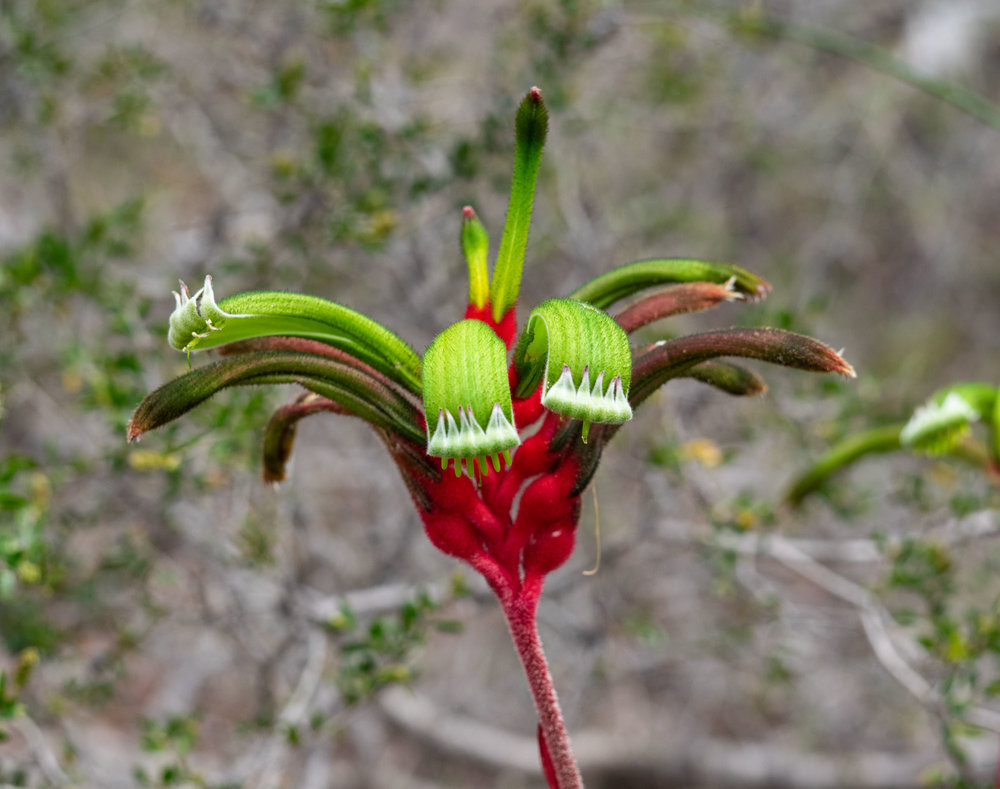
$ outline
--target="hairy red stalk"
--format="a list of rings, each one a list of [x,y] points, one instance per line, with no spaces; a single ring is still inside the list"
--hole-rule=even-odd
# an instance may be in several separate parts
[[[628,334],[656,320],[674,315],[709,309],[724,302],[743,298],[742,294],[724,285],[706,282],[694,282],[674,285],[643,298],[622,310],[613,317]]]
[[[577,766],[536,626],[537,605],[541,590],[542,579],[538,578],[537,583],[523,589],[522,593],[503,606],[513,640],[526,674],[539,717],[540,741],[543,768],[552,789],[582,789],[582,779]]]

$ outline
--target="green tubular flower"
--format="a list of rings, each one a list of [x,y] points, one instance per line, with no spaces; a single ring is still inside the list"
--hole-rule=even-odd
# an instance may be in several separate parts
[[[739,267],[729,264],[687,259],[653,259],[634,262],[617,268],[594,278],[570,294],[570,298],[589,303],[603,309],[644,289],[672,283],[692,282],[729,283],[733,290],[750,299],[761,299],[770,288],[769,284],[757,276]]]
[[[969,383],[947,388],[936,393],[925,405],[918,408],[900,432],[900,444],[928,454],[942,454],[954,449],[960,440],[969,433],[972,423],[991,418],[997,396],[995,388],[987,384],[973,384]]]
[[[570,299],[553,299],[542,303],[531,313],[515,352],[514,362],[518,375],[517,397],[526,397],[543,380],[541,403],[552,411],[582,420],[584,442],[591,422],[620,424],[633,418],[628,396],[631,379],[631,351],[625,331],[606,313],[588,304]]]
[[[499,453],[510,463],[509,450],[521,443],[514,422],[504,342],[484,323],[477,320],[463,320],[451,326],[436,337],[425,353],[423,361],[423,397],[428,436],[427,455],[442,458],[442,468],[446,467],[449,459],[455,459],[455,475],[460,475],[462,462],[477,459],[480,470],[486,471],[485,458],[490,457],[495,471],[499,471]]]
[[[249,338],[284,335],[315,339],[352,354],[415,393],[420,390],[420,360],[414,351],[399,337],[373,320],[341,305],[316,297],[284,292],[258,292],[241,294],[216,302],[211,277],[207,276],[203,287],[191,297],[182,282],[181,293],[174,292],[176,307],[170,318],[168,341],[175,349],[185,351],[209,348]]]

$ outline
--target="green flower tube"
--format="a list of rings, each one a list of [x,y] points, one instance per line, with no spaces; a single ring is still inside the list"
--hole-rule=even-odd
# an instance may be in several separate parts
[[[239,294],[216,302],[211,277],[206,276],[203,287],[191,296],[182,282],[180,292],[174,292],[176,307],[170,317],[168,339],[171,346],[183,351],[206,349],[245,339],[269,336],[293,336],[314,339],[340,349],[368,364],[416,394],[420,388],[420,360],[414,351],[393,332],[367,317],[339,304],[312,296],[281,292],[258,292]]]

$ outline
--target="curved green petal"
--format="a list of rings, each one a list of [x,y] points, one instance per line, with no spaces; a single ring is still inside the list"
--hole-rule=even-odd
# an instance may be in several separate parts
[[[541,403],[551,410],[584,421],[584,436],[590,422],[618,424],[632,419],[632,410],[627,398],[631,379],[631,351],[625,331],[607,314],[591,305],[569,299],[553,299],[543,303],[533,310],[515,351],[514,364],[518,375],[517,396],[526,397],[543,381]]]
[[[216,302],[211,277],[206,277],[204,286],[191,297],[182,282],[180,293],[175,292],[176,307],[170,318],[169,341],[174,348],[186,351],[209,348],[248,338],[281,335],[312,338],[348,352],[415,392],[420,389],[420,360],[416,353],[399,337],[383,326],[361,314],[333,302],[307,295],[279,292],[255,292],[236,295]]]
[[[684,336],[672,340],[658,342],[635,359],[634,380],[630,396],[631,403],[635,408],[668,380],[689,375],[694,366],[719,357],[735,357],[752,358],[780,365],[813,372],[833,372],[855,378],[854,369],[835,351],[825,344],[804,335],[773,328],[735,328],[726,330]]]
[[[415,441],[422,440],[417,409],[399,393],[369,375],[346,364],[321,357],[297,352],[281,351],[257,351],[222,360],[194,370],[163,385],[145,397],[134,413],[128,428],[128,438],[132,440],[183,415],[221,390],[232,386],[265,384],[296,383],[344,407],[356,416]]]
[[[434,457],[456,460],[455,471],[460,474],[461,460],[491,457],[495,469],[499,469],[499,453],[506,453],[520,442],[514,422],[504,343],[485,323],[477,320],[462,320],[441,332],[428,347],[423,359],[423,399],[427,425],[427,453]]]
[[[278,483],[287,480],[288,465],[294,443],[298,422],[307,417],[317,413],[350,414],[348,410],[339,404],[308,391],[293,402],[280,407],[274,412],[265,429],[262,456],[262,468],[264,482]]]
[[[759,277],[735,265],[686,259],[653,259],[635,262],[614,269],[593,279],[570,294],[569,298],[586,302],[603,309],[644,289],[664,284],[680,282],[705,282],[724,284],[732,281],[732,288],[750,298],[762,298],[770,288],[769,284]]]

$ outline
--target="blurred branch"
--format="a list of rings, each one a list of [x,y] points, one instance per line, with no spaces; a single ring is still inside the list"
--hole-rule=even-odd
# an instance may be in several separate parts
[[[763,13],[755,7],[739,10],[734,13],[732,9],[704,3],[674,2],[677,13],[697,16],[724,26],[732,32],[752,36],[795,42],[823,52],[847,59],[905,83],[975,118],[991,128],[1000,131],[1000,108],[979,93],[922,72],[896,56],[886,48],[834,30],[795,23]],[[664,23],[664,16],[659,12],[648,17],[642,16],[643,21]]]
[[[840,540],[794,539],[767,533],[736,534],[732,533],[698,533],[698,528],[690,521],[663,521],[658,533],[659,538],[682,542],[696,542],[746,555],[763,555],[793,563],[803,557],[803,561],[814,562],[818,560],[845,563],[873,563],[884,561],[887,553],[902,543],[903,537],[891,537],[880,543],[872,539],[857,538]],[[945,525],[919,535],[920,539],[951,546],[1000,535],[1000,512],[993,510],[982,510],[964,518],[953,518]]]
[[[16,729],[24,738],[35,760],[48,783],[56,787],[64,787],[72,783],[50,747],[44,735],[32,718],[26,715],[17,718],[11,722],[11,728]]]
[[[768,555],[810,582],[858,608],[864,630],[875,655],[882,667],[922,705],[936,714],[942,709],[943,699],[924,677],[911,666],[899,652],[887,624],[891,617],[866,589],[822,565],[786,541],[773,546]],[[966,721],[982,728],[1000,733],[1000,712],[983,707],[971,707],[962,715]]]
[[[305,721],[311,703],[319,687],[327,654],[326,636],[316,629],[309,629],[306,639],[306,659],[297,683],[285,706],[277,717],[272,734],[255,752],[250,768],[239,771],[248,776],[246,785],[260,789],[275,789],[282,784],[285,765],[290,751],[289,736],[290,730],[297,728]]]
[[[426,594],[432,602],[438,603],[446,599],[454,585],[448,581],[441,581],[436,583],[421,585],[414,585],[399,583],[391,583],[352,591],[339,595],[325,595],[311,589],[304,587],[297,591],[295,597],[295,607],[302,611],[305,617],[315,624],[324,624],[343,613],[345,608],[360,616],[381,614],[396,610],[420,594]],[[483,594],[489,593],[483,584]]]
[[[821,51],[848,59],[910,85],[968,114],[1000,132],[1000,108],[982,95],[953,83],[923,73],[882,47],[833,30],[791,23],[771,16],[753,14],[747,17],[745,23],[739,26],[751,33],[782,40],[797,42]]]
[[[582,771],[588,781],[609,785],[686,786],[722,786],[749,789],[913,789],[928,762],[926,757],[873,752],[829,757],[817,754],[808,754],[778,745],[740,743],[688,736],[662,738],[652,731],[647,740],[627,739],[604,731],[578,731],[574,737]],[[424,696],[402,688],[392,688],[379,695],[379,706],[390,721],[423,744],[440,752],[473,760],[494,769],[517,770],[527,775],[538,775],[534,739],[517,736],[470,718],[442,710]],[[989,766],[984,758],[982,769],[985,773]]]

